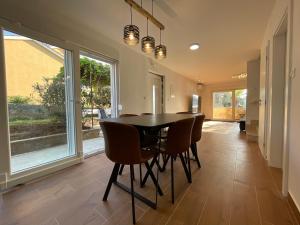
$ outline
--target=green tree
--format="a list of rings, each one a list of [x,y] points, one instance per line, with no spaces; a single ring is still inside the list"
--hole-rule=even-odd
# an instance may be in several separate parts
[[[53,78],[48,78],[44,77],[43,79],[43,83],[42,84],[36,83],[33,87],[34,89],[38,94],[41,100],[41,103],[46,107],[50,114],[58,120],[62,122],[66,121],[65,120],[65,89],[64,72],[64,68],[62,67],[57,75]]]
[[[91,107],[92,105],[98,108],[105,108],[110,107],[110,94],[111,96],[110,87],[110,66],[105,64],[100,63],[94,60],[85,57],[80,59],[81,100],[81,109]],[[64,121],[66,117],[65,114],[65,88],[64,67],[62,67],[57,75],[53,78],[48,78],[44,77],[42,83],[36,83],[33,87],[38,94],[41,100],[41,102],[48,110],[50,114],[60,121]]]

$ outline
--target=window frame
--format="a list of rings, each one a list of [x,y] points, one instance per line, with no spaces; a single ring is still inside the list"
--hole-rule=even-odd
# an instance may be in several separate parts
[[[0,22],[0,65],[2,69],[0,72],[0,86],[1,92],[0,105],[6,107],[0,107],[0,121],[2,124],[0,128],[1,141],[0,158],[1,158],[0,163],[3,166],[0,166],[0,189],[9,187],[26,182],[38,177],[50,174],[54,172],[81,162],[83,158],[80,154],[80,147],[81,135],[79,131],[81,131],[81,127],[80,120],[78,124],[77,119],[79,115],[78,110],[80,110],[80,97],[78,105],[78,91],[80,87],[80,78],[76,69],[76,64],[79,64],[79,60],[76,60],[79,51],[75,47],[64,42],[42,34],[29,30],[24,27],[14,27],[14,25],[4,24]],[[68,65],[72,71],[73,84],[72,85],[74,96],[70,96],[73,103],[74,111],[74,148],[75,154],[46,164],[37,166],[26,170],[15,173],[11,170],[11,153],[10,144],[8,115],[7,98],[7,93],[5,65],[4,30],[13,32],[26,37],[52,45],[59,47],[70,52],[71,54],[71,65]],[[2,179],[1,181],[1,177],[5,176],[6,178],[5,184],[1,186]]]

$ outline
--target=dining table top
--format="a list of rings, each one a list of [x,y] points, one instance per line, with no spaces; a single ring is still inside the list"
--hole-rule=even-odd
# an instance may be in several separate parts
[[[170,126],[171,124],[183,119],[192,118],[198,115],[202,115],[200,113],[186,114],[165,113],[163,114],[147,115],[143,115],[127,117],[109,118],[105,119],[101,119],[101,121],[114,122],[118,123],[131,125],[147,129],[148,128],[162,128]]]

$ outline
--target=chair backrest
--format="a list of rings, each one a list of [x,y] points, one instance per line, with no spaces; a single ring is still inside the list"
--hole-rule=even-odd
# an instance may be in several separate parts
[[[175,114],[194,114],[191,112],[178,112]]]
[[[101,117],[101,119],[107,119],[108,117],[104,109],[100,108],[99,110]]]
[[[141,160],[140,140],[138,130],[134,126],[123,124],[111,122],[107,122],[101,121],[100,124],[103,134],[105,141],[105,152],[108,158],[113,162],[128,165],[139,164]]]
[[[140,115],[155,115],[152,113],[143,113]]]
[[[191,143],[195,143],[199,141],[200,141],[202,134],[202,130],[203,124],[205,117],[205,115],[199,115],[195,117],[195,120],[192,131]]]
[[[121,118],[122,117],[128,117],[139,116],[136,114],[122,114],[118,116]]]
[[[175,155],[183,152],[188,151],[191,143],[191,137],[192,129],[194,121],[194,118],[187,118],[189,119],[185,119],[178,121],[170,126],[168,132],[166,146],[166,151],[168,154]]]

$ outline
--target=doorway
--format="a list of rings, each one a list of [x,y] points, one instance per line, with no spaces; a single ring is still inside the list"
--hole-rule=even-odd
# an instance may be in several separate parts
[[[164,77],[160,75],[156,74],[150,72],[149,75],[151,87],[150,89],[151,91],[151,95],[149,96],[152,96],[151,101],[151,112],[154,114],[162,114],[164,111],[164,91],[163,93],[164,87]]]
[[[272,72],[270,79],[269,102],[269,114],[268,119],[269,117],[267,144],[267,156],[268,162],[271,167],[275,168],[277,174],[278,180],[278,186],[282,191],[282,176],[284,164],[284,155],[285,129],[287,114],[286,116],[287,111],[285,111],[286,107],[286,84],[287,64],[288,24],[288,18],[289,17],[285,16],[282,21],[277,30],[273,38],[273,49]]]
[[[86,156],[90,156],[102,152],[104,149],[104,138],[99,123],[100,119],[104,119],[114,117],[115,113],[114,94],[115,89],[113,84],[115,75],[114,63],[108,61],[96,55],[85,52],[80,52],[80,71],[81,93],[82,134],[83,142],[83,154]]]

